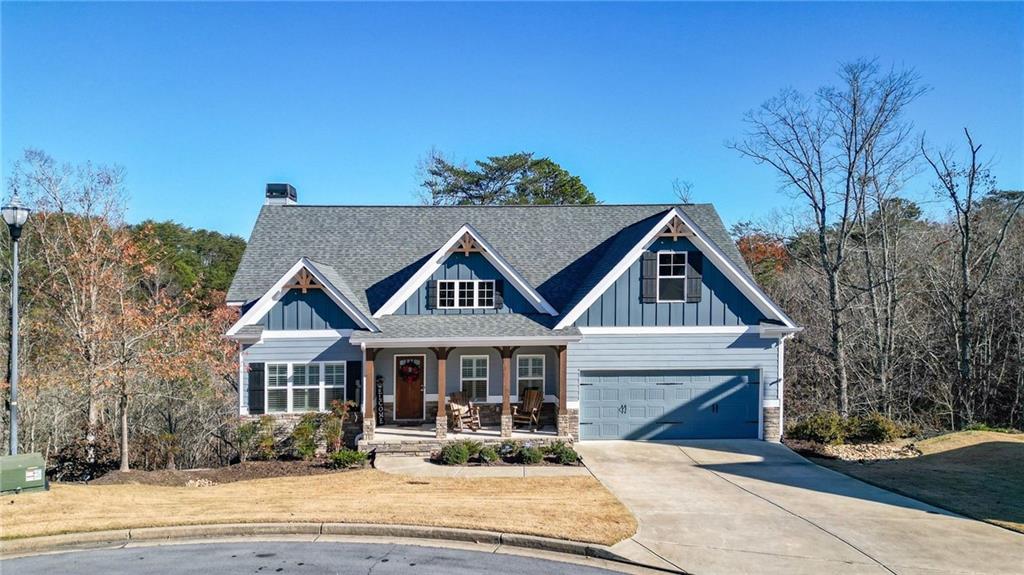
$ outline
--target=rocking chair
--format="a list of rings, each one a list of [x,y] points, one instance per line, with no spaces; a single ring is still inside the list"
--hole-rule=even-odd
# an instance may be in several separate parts
[[[513,427],[520,424],[525,424],[530,426],[530,432],[536,431],[542,427],[540,423],[540,413],[543,402],[543,395],[539,389],[535,388],[528,388],[523,391],[522,401],[517,405],[512,406],[512,413]]]
[[[454,392],[449,395],[448,408],[449,428],[456,432],[468,429],[475,432],[479,430],[481,426],[480,421],[479,407],[466,400],[462,392]]]

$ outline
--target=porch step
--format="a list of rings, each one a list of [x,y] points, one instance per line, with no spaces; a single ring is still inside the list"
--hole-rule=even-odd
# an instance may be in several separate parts
[[[442,440],[432,439],[404,438],[400,440],[393,438],[366,440],[359,440],[358,445],[358,451],[373,452],[395,456],[428,457],[433,453],[439,451],[445,444],[466,439],[479,442],[484,445],[498,447],[505,439],[492,437],[461,437]],[[571,444],[573,440],[569,437],[562,437],[551,435],[540,435],[540,436],[524,438],[516,437],[510,439],[523,443],[529,443],[534,446],[545,446],[558,441]]]

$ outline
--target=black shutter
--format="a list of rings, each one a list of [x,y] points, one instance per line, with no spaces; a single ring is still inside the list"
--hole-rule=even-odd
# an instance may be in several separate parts
[[[504,307],[504,279],[498,279],[494,281],[494,309],[500,309]]]
[[[438,291],[437,288],[438,280],[429,280],[427,283],[427,294],[426,309],[435,309],[437,306],[437,295]]]
[[[248,405],[250,414],[258,415],[265,413],[264,398],[265,400],[265,372],[263,363],[248,363]]]
[[[698,251],[688,251],[687,256],[686,285],[686,303],[699,303],[702,298],[702,278],[703,260],[702,253]]]
[[[361,389],[362,371],[363,366],[361,361],[346,361],[346,396],[347,400],[354,401],[359,405],[363,405],[363,399],[360,393]]]
[[[641,272],[642,280],[641,302],[645,303],[656,303],[657,299],[658,263],[657,254],[653,252],[647,251],[642,254],[642,268]]]

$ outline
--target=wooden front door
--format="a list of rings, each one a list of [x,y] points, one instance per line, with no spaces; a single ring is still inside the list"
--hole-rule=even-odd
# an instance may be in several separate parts
[[[424,383],[425,367],[424,356],[395,356],[395,420],[418,420],[423,419]]]

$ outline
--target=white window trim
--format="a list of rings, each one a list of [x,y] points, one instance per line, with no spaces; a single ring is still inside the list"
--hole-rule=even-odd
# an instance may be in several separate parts
[[[655,252],[657,260],[656,303],[687,303],[687,287],[686,274],[688,263],[688,253],[684,251],[662,250]],[[662,278],[669,279],[683,279],[683,295],[682,299],[676,300],[662,300],[660,294],[660,286]],[[661,254],[683,255],[683,276],[676,275],[662,276],[661,271]]]
[[[540,389],[543,396],[546,382],[546,356],[543,354],[522,354],[516,356],[516,393],[517,399],[520,395],[521,387],[523,379],[530,380],[535,380],[538,378],[532,377],[523,378],[520,376],[519,363],[519,359],[532,359],[539,358],[541,361]]]
[[[493,309],[496,292],[496,287],[495,280],[450,279],[438,280],[438,283],[435,295],[435,309]],[[441,283],[450,283],[454,284],[453,290],[453,301],[455,305],[451,306],[445,306],[441,305]],[[472,299],[473,305],[469,306],[459,305],[461,290],[461,283],[472,283]],[[480,305],[480,285],[486,283],[491,284],[491,305]]]
[[[489,389],[490,363],[488,355],[461,355],[459,363],[459,391],[464,393],[464,385],[467,379],[464,376],[464,361],[467,359],[484,359],[485,373],[483,377],[484,385],[484,390],[483,399],[466,397],[469,401],[486,401],[488,396],[487,393]],[[468,380],[476,381],[482,379],[474,376]]]
[[[342,369],[342,381],[340,385],[328,386],[333,389],[342,388],[342,402],[347,401],[347,363],[342,361],[329,361],[327,362],[270,362],[265,364],[264,401],[264,413],[269,414],[283,414],[324,412],[330,410],[326,403],[326,365],[340,365]],[[269,367],[273,366],[285,366],[286,374],[286,383],[284,387],[277,386],[272,389],[279,390],[284,389],[286,393],[286,411],[271,411],[269,407],[269,393],[271,389],[269,382]],[[304,389],[318,389],[318,409],[298,411],[294,410],[294,392],[295,388]],[[305,367],[317,366],[318,379],[316,385],[294,385],[294,368],[297,364]]]

